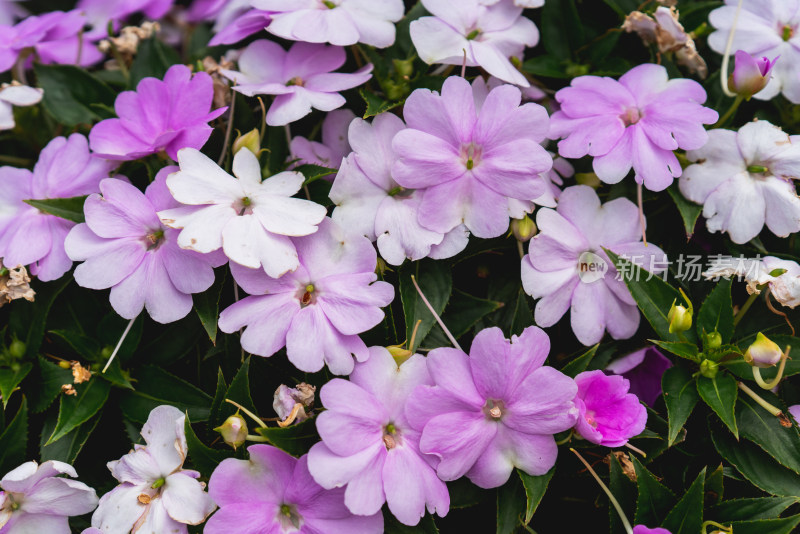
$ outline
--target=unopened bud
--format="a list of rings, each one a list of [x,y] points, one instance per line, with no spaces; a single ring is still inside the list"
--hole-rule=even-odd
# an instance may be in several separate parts
[[[396,71],[402,78],[407,79],[411,77],[414,71],[413,64],[413,60],[407,60],[393,59],[392,61]]]
[[[678,333],[686,331],[690,329],[692,325],[692,311],[681,305],[677,305],[674,301],[667,317],[669,324],[669,333]]]
[[[215,431],[220,433],[225,443],[234,448],[235,449],[245,443],[246,437],[248,434],[248,430],[246,422],[243,417],[237,413],[227,418],[225,422],[220,426],[215,428]]]
[[[778,345],[759,332],[755,340],[748,348],[744,356],[745,361],[749,364],[753,366],[762,368],[775,366],[781,359],[783,352]]]
[[[71,364],[70,362],[65,360],[62,360],[58,362],[58,366],[61,368],[66,370],[71,369]]]
[[[772,76],[771,72],[778,58],[772,61],[765,57],[760,58],[756,58],[745,52],[740,50],[735,53],[735,66],[733,71],[728,78],[728,86],[729,90],[744,97],[749,98],[763,89],[768,83]]]
[[[722,338],[718,330],[707,334],[707,344],[708,348],[712,349],[716,349],[722,346]]]
[[[512,232],[518,241],[523,242],[523,243],[528,241],[538,232],[538,228],[532,219],[526,215],[521,219],[512,219],[510,226]]]
[[[601,186],[601,182],[598,176],[594,173],[577,173],[573,176],[575,176],[576,182],[580,185],[586,185],[595,189]]]
[[[261,149],[260,141],[261,142],[260,133],[258,129],[254,129],[247,133],[237,137],[233,144],[233,153],[236,154],[240,149],[245,148],[251,151],[253,154],[258,155]]]
[[[25,343],[19,340],[14,340],[10,345],[8,350],[11,357],[14,358],[20,358],[24,356],[27,348]]]
[[[717,375],[719,364],[711,360],[706,359],[701,362],[700,369],[700,374],[707,378],[713,379]]]
[[[413,352],[409,350],[404,348],[400,345],[395,345],[393,346],[388,346],[387,349],[394,359],[397,365],[400,366],[412,356]]]

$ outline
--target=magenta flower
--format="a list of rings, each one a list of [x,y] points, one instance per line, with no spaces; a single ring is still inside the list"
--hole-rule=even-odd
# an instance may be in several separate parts
[[[433,385],[423,356],[416,354],[399,366],[384,347],[371,347],[369,360],[356,365],[349,381],[334,378],[321,389],[321,400],[327,410],[317,417],[316,424],[323,442],[313,446],[308,455],[309,470],[317,483],[328,489],[345,486],[344,503],[351,512],[360,515],[378,514],[385,501],[394,516],[406,525],[416,525],[427,510],[442,516],[447,514],[450,500],[446,485],[439,479],[430,463],[419,451],[420,433],[410,426],[405,416],[405,407],[415,387],[422,385]]]
[[[643,525],[637,525],[633,527],[633,534],[671,534],[667,529],[661,528],[649,528]]]
[[[380,48],[386,48],[394,43],[396,34],[394,23],[403,18],[405,8],[402,0],[253,0],[252,5],[257,9],[273,12],[273,20],[267,29],[271,33],[285,39],[315,43],[329,43],[340,46],[348,46],[359,42]]]
[[[209,492],[220,508],[208,521],[204,528],[205,534],[256,533],[261,532],[273,534],[378,534],[383,532],[383,517],[380,512],[367,516],[351,515],[344,503],[344,489],[326,490],[317,484],[308,472],[307,455],[297,459],[274,447],[267,445],[253,445],[248,448],[250,460],[240,460],[232,458],[223,460],[212,474],[209,483]]]
[[[159,172],[155,180],[143,194],[135,187],[121,180],[105,179],[100,184],[101,195],[93,194],[86,201],[84,208],[86,223],[75,226],[66,238],[65,249],[71,260],[84,262],[75,269],[74,276],[78,285],[92,289],[111,288],[110,301],[115,311],[125,319],[134,319],[145,307],[155,322],[168,323],[184,317],[192,310],[192,293],[199,293],[209,288],[214,280],[213,266],[221,265],[226,259],[220,255],[205,255],[180,248],[177,243],[178,231],[165,227],[158,218],[156,211],[177,206],[166,186],[166,175],[176,171],[177,167],[166,167]]]
[[[630,384],[627,379],[617,375],[607,375],[601,370],[582,372],[574,378],[579,389],[574,402],[580,413],[575,429],[578,435],[593,443],[608,447],[624,446],[630,438],[638,435],[644,430],[647,419],[647,411],[634,394],[628,393]]]
[[[608,77],[584,76],[573,79],[570,86],[555,93],[561,109],[552,116],[550,138],[564,138],[558,145],[560,155],[569,158],[579,158],[588,154],[594,158],[593,167],[600,180],[606,183],[617,183],[627,176],[632,166],[635,173],[635,180],[654,192],[664,190],[681,174],[681,167],[673,152],[677,149],[692,150],[701,148],[709,140],[703,124],[712,124],[718,120],[717,111],[702,106],[706,99],[706,92],[698,82],[687,79],[669,80],[664,66],[645,64],[633,68],[617,81]]]
[[[460,350],[449,348],[434,349],[428,355],[428,369],[436,386],[418,386],[407,403],[406,414],[411,427],[421,432],[420,451],[438,457],[437,473],[442,480],[454,480],[466,474],[474,484],[484,488],[496,487],[505,483],[515,467],[531,475],[543,475],[556,463],[557,447],[553,434],[569,429],[576,423],[578,413],[573,401],[577,392],[574,381],[551,367],[542,366],[550,350],[550,341],[545,333],[537,327],[526,328],[521,335],[506,340],[498,327],[483,329],[475,336],[469,356]]]
[[[86,16],[93,29],[84,36],[89,40],[94,41],[107,37],[109,21],[117,31],[121,23],[135,13],[142,12],[148,19],[157,20],[164,16],[173,6],[175,0],[80,0],[76,9],[82,11]]]
[[[374,118],[371,124],[359,118],[350,123],[349,138],[354,151],[342,163],[329,195],[336,206],[331,216],[334,220],[376,242],[381,256],[391,265],[399,265],[407,258],[415,261],[428,256],[439,259],[450,257],[464,249],[468,242],[468,234],[462,224],[445,234],[430,230],[419,223],[420,205],[425,191],[401,188],[393,177],[391,170],[397,158],[392,146],[392,141],[397,133],[405,128],[403,121],[392,113],[383,113]]]
[[[216,46],[224,44],[234,44],[248,37],[265,29],[271,22],[271,12],[253,9],[251,9],[237,16],[225,25],[219,24],[220,20],[215,26],[215,30],[218,26],[219,29],[214,37],[209,41],[209,46]]]
[[[47,461],[40,465],[31,460],[8,472],[0,481],[0,534],[23,534],[27,533],[70,534],[68,517],[81,515],[91,512],[97,506],[98,500],[95,490],[80,482],[59,476],[65,474],[70,477],[77,477],[77,473],[71,465],[57,461]]]
[[[661,384],[663,373],[673,365],[670,359],[663,355],[657,348],[649,346],[612,361],[605,370],[618,375],[620,375],[630,382],[630,393],[635,395],[642,401],[652,407],[662,392]]]
[[[539,33],[534,23],[522,15],[523,8],[516,6],[509,0],[489,3],[478,0],[461,0],[454,2],[447,0],[422,0],[424,7],[434,16],[421,18],[412,22],[410,26],[410,34],[414,45],[421,59],[429,64],[438,63],[456,65],[462,65],[466,53],[466,66],[479,66],[498,79],[524,87],[529,87],[528,81],[510,62],[509,57],[521,58],[525,48],[535,46],[539,40]]]
[[[116,160],[134,160],[164,150],[173,160],[177,160],[177,151],[188,146],[199,150],[205,144],[213,130],[207,123],[221,115],[227,108],[210,111],[213,98],[213,83],[210,76],[202,71],[193,75],[185,65],[174,65],[166,73],[163,81],[155,78],[146,78],[139,82],[136,91],[125,91],[116,98],[115,109],[120,118],[104,120],[94,126],[89,135],[92,150],[99,156]]]
[[[545,186],[538,174],[550,170],[553,160],[539,143],[546,137],[549,122],[545,109],[534,102],[520,106],[521,94],[516,87],[502,86],[492,90],[484,100],[476,97],[470,84],[462,78],[453,76],[445,80],[441,95],[425,89],[416,89],[405,103],[404,115],[408,128],[397,133],[392,144],[398,158],[392,168],[392,176],[400,186],[412,189],[425,189],[418,218],[421,225],[436,232],[446,233],[463,223],[477,237],[488,238],[500,236],[508,229],[508,199],[533,200],[545,192]]]
[[[732,73],[729,75],[728,82],[729,89],[733,92],[749,98],[764,89],[772,77],[772,70],[778,57],[771,61],[766,57],[756,58],[747,53],[742,50],[738,50],[735,54],[735,67]]]
[[[285,345],[289,360],[299,369],[306,372],[318,372],[326,362],[332,373],[346,375],[353,371],[353,354],[359,362],[368,359],[369,351],[357,334],[367,331],[383,319],[384,313],[380,308],[386,306],[393,300],[394,292],[392,285],[378,280],[375,271],[377,255],[369,240],[361,236],[344,231],[335,223],[326,217],[319,226],[319,231],[311,235],[294,239],[299,259],[299,268],[276,279],[267,277],[261,269],[249,269],[231,262],[231,269],[237,283],[251,295],[225,309],[220,315],[219,328],[228,334],[245,327],[240,344],[249,353],[269,357]]]
[[[789,406],[788,409],[791,415],[795,420],[796,421],[800,421],[800,404],[794,404],[796,405]]]
[[[108,533],[126,533],[131,532],[188,534],[187,525],[200,525],[217,507],[204,489],[204,484],[197,480],[200,476],[200,472],[182,469],[188,452],[184,431],[185,415],[173,406],[163,405],[152,409],[141,432],[147,445],[134,445],[134,450],[117,460],[106,464],[112,474],[121,484],[104,495],[92,517],[92,526]]]
[[[297,164],[311,164],[331,168],[338,169],[344,157],[352,151],[348,139],[348,130],[350,123],[357,117],[350,109],[341,109],[329,112],[324,119],[322,126],[322,142],[317,142],[298,136],[292,139],[290,145],[291,159],[298,159]]]
[[[340,47],[300,42],[294,44],[287,53],[278,43],[260,39],[250,44],[242,53],[238,60],[240,71],[223,70],[222,74],[235,83],[234,89],[247,96],[262,94],[276,95],[266,117],[267,124],[271,126],[282,126],[298,120],[311,112],[312,108],[328,112],[345,105],[345,98],[338,92],[364,84],[371,76],[372,64],[368,65],[351,74],[331,72],[342,66],[346,59],[346,52]]]
[[[571,326],[578,340],[585,345],[593,345],[601,340],[606,329],[614,339],[628,339],[637,331],[640,319],[639,311],[630,293],[602,248],[607,248],[654,273],[662,272],[668,266],[663,251],[652,244],[644,245],[641,241],[641,230],[637,206],[625,198],[618,198],[601,205],[597,194],[591,187],[580,185],[566,188],[560,196],[557,210],[544,208],[539,210],[536,221],[540,231],[530,243],[528,253],[522,260],[522,281],[525,291],[535,299],[540,299],[535,308],[536,324],[545,327],[553,326],[571,308]]]
[[[108,176],[114,164],[90,154],[86,138],[79,134],[73,134],[69,138],[59,137],[52,140],[42,151],[33,171],[9,167],[0,167],[0,256],[8,266],[30,265],[29,270],[44,282],[60,278],[72,266],[72,262],[64,250],[64,241],[74,222],[44,213],[23,201],[31,199],[39,200],[76,197],[93,193],[99,190],[99,182]]]

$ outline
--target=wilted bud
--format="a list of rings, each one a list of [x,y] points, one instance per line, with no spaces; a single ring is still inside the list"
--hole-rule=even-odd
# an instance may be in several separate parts
[[[528,241],[536,234],[538,230],[536,225],[532,219],[526,215],[521,219],[512,219],[510,226],[512,232],[518,241],[523,242],[523,243]]]
[[[315,398],[316,387],[305,383],[299,383],[296,388],[290,388],[283,384],[278,387],[274,394],[273,401],[273,408],[282,421],[286,420],[294,414],[294,416],[290,422],[296,421],[301,422],[308,418],[304,408],[312,405]]]
[[[778,345],[759,332],[755,340],[748,348],[744,356],[745,361],[753,366],[762,368],[775,366],[781,359],[783,352]]]
[[[708,348],[712,349],[716,349],[722,346],[722,338],[719,332],[715,331],[707,334],[707,344]]]
[[[261,149],[261,139],[259,129],[254,129],[247,133],[237,137],[233,144],[233,153],[236,154],[240,149],[245,148],[249,150],[258,157],[258,155]]]
[[[31,289],[30,284],[31,280],[27,272],[26,268],[20,265],[15,268],[9,268],[3,264],[2,259],[0,259],[0,307],[7,303],[17,299],[23,298],[31,302],[34,301],[35,292]]]
[[[700,374],[707,378],[713,379],[717,375],[719,364],[711,360],[706,359],[701,362],[700,369]]]
[[[388,346],[387,349],[394,359],[397,365],[400,366],[412,356],[413,352],[409,350],[404,348],[400,345],[395,345],[393,346]]]
[[[227,418],[221,426],[214,428],[214,431],[219,432],[223,438],[224,442],[235,449],[245,443],[246,437],[248,433],[248,429],[245,419],[237,413]]]
[[[733,92],[744,97],[749,98],[763,89],[767,85],[771,78],[771,72],[778,57],[771,61],[765,57],[757,59],[746,52],[740,50],[735,53],[735,66],[733,71],[728,78],[728,88]]]
[[[678,305],[674,300],[672,306],[669,312],[667,318],[669,322],[669,333],[678,333],[686,331],[690,329],[692,325],[692,311],[682,305]]]

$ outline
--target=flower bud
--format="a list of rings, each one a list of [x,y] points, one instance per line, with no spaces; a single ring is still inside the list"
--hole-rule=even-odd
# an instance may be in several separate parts
[[[12,358],[20,358],[24,356],[27,348],[25,343],[19,340],[15,339],[10,345],[8,349],[9,353]]]
[[[762,368],[775,366],[781,359],[783,352],[778,345],[759,332],[755,340],[748,348],[744,356],[745,361],[753,366]]]
[[[712,349],[716,349],[722,346],[722,338],[718,330],[707,334],[707,344],[708,348]]]
[[[686,331],[690,329],[692,325],[692,311],[681,305],[677,305],[674,300],[672,306],[668,314],[667,318],[669,322],[669,333],[678,333]]]
[[[706,359],[701,362],[700,369],[700,374],[707,378],[713,379],[717,375],[719,364],[711,360]]]
[[[215,431],[220,433],[225,443],[229,445],[235,449],[245,443],[248,432],[247,424],[243,417],[237,413],[227,418],[225,422],[220,426],[213,429]]]
[[[414,71],[413,60],[407,60],[393,59],[392,61],[395,69],[398,74],[404,79],[408,79],[412,76]]]
[[[735,66],[733,71],[728,78],[728,88],[733,92],[749,99],[750,97],[759,92],[767,85],[771,78],[771,72],[778,57],[771,61],[765,57],[757,59],[746,52],[740,50],[735,53]]]
[[[397,365],[400,366],[412,356],[413,352],[407,349],[403,349],[401,345],[395,345],[393,346],[388,346],[387,349],[394,359]]]
[[[258,157],[258,155],[261,149],[260,141],[261,143],[260,133],[258,129],[254,129],[245,134],[237,136],[237,137],[233,144],[233,153],[236,154],[240,149],[245,148],[249,150]]]
[[[538,228],[532,219],[526,215],[521,219],[512,219],[510,226],[510,228],[516,239],[523,243],[527,242],[538,232]]]

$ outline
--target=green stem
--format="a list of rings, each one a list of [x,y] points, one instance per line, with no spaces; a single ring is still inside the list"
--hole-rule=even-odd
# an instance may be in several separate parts
[[[269,442],[269,439],[265,437],[261,436],[249,434],[245,436],[246,441],[259,442]]]
[[[732,533],[733,531],[732,527],[723,525],[719,523],[712,521],[705,521],[702,525],[701,529],[701,533],[706,534],[707,529],[710,525],[716,528],[721,529],[726,532]]]
[[[742,382],[738,382],[738,387],[745,393],[749,396],[757,403],[766,410],[776,417],[779,417],[783,415],[782,411],[766,401]]]
[[[723,126],[734,114],[744,99],[743,95],[737,95],[734,101],[730,107],[726,112],[712,128],[719,128]]]
[[[758,293],[754,293],[749,296],[749,298],[735,316],[733,321],[734,327],[736,327],[758,297]]]
[[[258,416],[254,414],[250,411],[239,404],[229,399],[225,399],[225,401],[235,406],[247,415],[261,427],[263,428],[267,428],[267,426]],[[248,438],[249,440],[249,435]]]
[[[587,461],[574,449],[570,449],[584,465],[595,479],[609,498],[611,503],[615,508],[620,517],[620,519],[627,534],[632,534],[633,530],[619,503],[608,488],[599,477]]]

